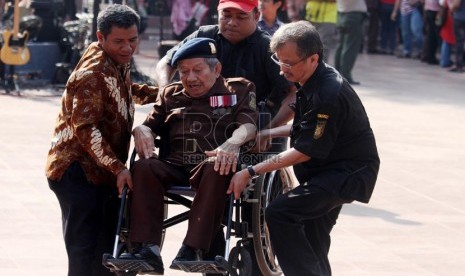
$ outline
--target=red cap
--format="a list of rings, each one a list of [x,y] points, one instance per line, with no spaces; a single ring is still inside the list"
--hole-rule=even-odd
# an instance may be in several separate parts
[[[254,8],[258,7],[258,0],[219,0],[218,10],[221,10],[227,8],[233,8],[241,10],[245,12],[251,12]]]

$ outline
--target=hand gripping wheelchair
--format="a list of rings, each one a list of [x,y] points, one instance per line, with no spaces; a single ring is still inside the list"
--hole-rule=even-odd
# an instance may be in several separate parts
[[[264,218],[264,211],[268,204],[277,196],[292,189],[292,177],[288,168],[261,175],[257,178],[250,181],[240,200],[235,201],[231,195],[228,204],[227,213],[224,217],[223,223],[226,227],[226,243],[224,255],[218,255],[212,260],[177,262],[178,267],[187,272],[203,273],[203,275],[215,274],[248,276],[252,276],[252,258],[250,252],[243,246],[247,245],[253,249],[256,261],[262,276],[270,276],[280,275],[281,271],[270,242],[269,235]],[[127,207],[127,201],[130,197],[125,187],[122,196],[113,254],[104,254],[102,264],[118,275],[135,275],[140,271],[152,270],[151,265],[144,261],[130,261],[118,258],[124,253],[132,251],[128,238],[130,213]],[[165,219],[163,223],[163,242],[165,230],[188,219],[189,211],[195,192],[187,185],[185,186],[173,186],[165,193]],[[169,205],[182,205],[188,209],[184,212],[168,218]],[[231,235],[237,239],[237,244],[229,251]],[[160,155],[163,147],[162,142],[157,139],[155,144],[160,150]],[[241,214],[245,208],[249,214],[245,220]],[[130,162],[131,166],[137,154],[133,151]]]

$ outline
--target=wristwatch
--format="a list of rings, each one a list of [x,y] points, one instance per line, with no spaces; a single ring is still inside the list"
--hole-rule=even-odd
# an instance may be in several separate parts
[[[260,175],[258,174],[257,174],[255,170],[254,170],[252,165],[248,165],[250,166],[247,166],[247,169],[249,173],[251,179],[254,179],[258,177]]]

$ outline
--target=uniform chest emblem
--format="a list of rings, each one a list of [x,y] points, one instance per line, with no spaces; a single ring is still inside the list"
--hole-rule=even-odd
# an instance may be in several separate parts
[[[209,99],[211,108],[212,106],[213,108],[213,112],[212,110],[213,115],[217,116],[221,116],[232,113],[232,107],[236,105],[237,103],[237,98],[235,94],[231,95],[213,96],[212,95]]]
[[[326,124],[328,119],[329,119],[329,115],[325,114],[317,114],[317,122],[316,127],[314,132],[313,137],[315,140],[320,138],[323,136],[325,129]]]
[[[220,107],[224,107],[235,106],[237,103],[237,98],[235,94],[231,95],[226,95],[216,96],[212,96],[209,98],[210,104],[211,107],[215,108]]]

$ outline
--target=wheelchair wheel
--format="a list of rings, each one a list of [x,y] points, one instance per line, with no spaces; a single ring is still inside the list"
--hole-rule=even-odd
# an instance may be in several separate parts
[[[166,234],[166,229],[163,229],[162,232],[160,247],[160,251],[162,249],[164,242]],[[169,207],[167,203],[165,203],[164,206],[164,220],[167,219],[168,215],[168,209]],[[165,196],[165,201],[168,200]]]
[[[258,265],[261,271],[263,276],[272,276],[281,275],[282,273],[271,245],[268,229],[264,220],[265,209],[271,201],[279,195],[284,193],[292,189],[292,178],[289,169],[285,168],[280,170],[271,172],[260,176],[257,180],[254,189],[254,198],[259,201],[253,205],[252,218],[252,228],[254,249]]]
[[[229,258],[230,271],[229,272],[231,276],[251,276],[252,274],[252,260],[250,254],[246,249],[241,246],[236,246],[231,250]]]

